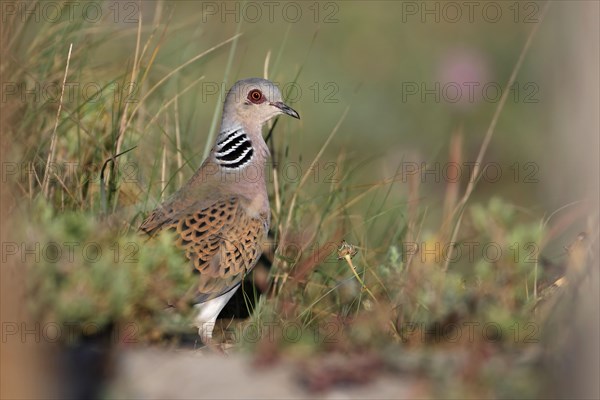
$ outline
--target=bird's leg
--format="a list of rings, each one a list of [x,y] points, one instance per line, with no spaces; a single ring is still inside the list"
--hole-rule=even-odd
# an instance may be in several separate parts
[[[212,323],[204,323],[203,326],[199,327],[198,332],[201,340],[205,347],[211,351],[211,352],[226,355],[225,350],[224,352],[223,344],[217,342],[213,339],[212,334],[214,327],[214,322]]]

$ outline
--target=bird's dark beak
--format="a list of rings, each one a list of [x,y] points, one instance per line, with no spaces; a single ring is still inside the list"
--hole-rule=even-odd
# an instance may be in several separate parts
[[[300,117],[298,113],[293,109],[282,102],[280,101],[279,102],[275,102],[269,103],[273,106],[276,107],[282,111],[283,113],[298,119],[300,119]]]

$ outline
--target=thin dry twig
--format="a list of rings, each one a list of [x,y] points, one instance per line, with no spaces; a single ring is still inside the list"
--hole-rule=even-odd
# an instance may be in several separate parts
[[[195,56],[189,60],[172,70],[156,83],[140,100],[132,111],[127,121],[127,125],[129,124],[135,115],[139,108],[150,95],[160,86],[172,76],[176,73],[190,64],[207,55],[219,48],[241,36],[242,34],[240,33],[218,44]]]
[[[478,181],[480,166],[488,147],[496,127],[500,115],[503,109],[510,92],[509,88],[514,84],[517,75],[530,48],[534,36],[542,23],[549,6],[550,2],[546,2],[538,23],[534,25],[528,36],[525,44],[522,49],[516,64],[513,69],[504,91],[497,106],[481,146],[473,169],[473,172],[463,196],[455,209],[454,214],[458,214],[457,220],[451,236],[450,243],[454,243],[458,234],[464,213],[465,206]],[[446,257],[445,264],[443,270],[447,271],[451,257]]]
[[[57,136],[56,134],[60,118],[60,114],[62,109],[64,93],[72,51],[73,44],[71,42],[69,49],[61,91],[58,108],[55,120],[55,123],[51,137],[50,150],[44,174],[43,183],[42,185],[44,197],[48,197],[49,182],[50,176],[49,171],[50,167],[54,161],[56,154],[56,146]]]
[[[143,131],[146,131],[150,125],[152,125],[161,114],[166,109],[173,103],[175,103],[175,107],[178,108],[178,106],[176,102],[180,96],[181,96],[191,89],[195,87],[195,85],[205,78],[203,74],[202,76],[195,80],[191,83],[184,89],[178,93],[160,107],[158,111],[156,112],[145,126]],[[176,119],[176,127],[179,125]]]
[[[131,73],[131,83],[129,86],[128,95],[127,93],[128,99],[133,92],[137,76],[139,72],[140,54],[141,37],[142,21],[142,13],[138,13],[138,25],[136,41],[136,46],[134,56],[134,60]],[[121,118],[119,130],[115,152],[115,154],[119,153],[124,139],[124,133],[129,121],[127,119],[127,113],[130,103],[126,100],[124,109]]]

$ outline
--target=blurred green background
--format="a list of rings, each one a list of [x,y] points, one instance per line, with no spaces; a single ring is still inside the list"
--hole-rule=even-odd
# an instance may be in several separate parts
[[[154,159],[141,156],[166,142],[163,133],[172,137],[175,127],[173,105],[162,111],[153,125],[147,121],[167,102],[201,76],[205,77],[177,99],[183,153],[193,166],[183,170],[186,177],[199,165],[215,110],[220,110],[218,88],[222,93],[238,79],[263,75],[266,56],[270,53],[269,78],[290,89],[289,99],[302,116],[301,127],[279,128],[274,139],[287,143],[290,161],[300,160],[304,171],[347,106],[351,111],[321,161],[335,160],[340,151],[359,166],[358,174],[364,183],[395,175],[399,161],[424,162],[439,172],[422,176],[422,190],[428,204],[438,207],[445,185],[449,140],[454,131],[464,135],[463,163],[474,161],[498,101],[530,31],[542,17],[543,2],[477,2],[473,4],[434,2],[229,2],[157,1],[153,2],[106,2],[99,8],[80,3],[68,13],[63,8],[60,21],[48,22],[55,10],[42,4],[27,6],[40,12],[29,20],[17,43],[11,46],[13,62],[28,73],[28,89],[37,80],[41,85],[62,80],[60,76],[47,76],[50,65],[29,65],[32,56],[49,51],[57,64],[64,64],[69,43],[74,43],[68,82],[80,82],[79,96],[69,96],[73,107],[88,84],[88,98],[98,86],[109,85],[92,105],[98,111],[129,88],[139,17],[142,25],[141,47],[149,40],[144,62],[156,57],[143,85],[136,82],[131,100],[140,100],[145,92],[168,73],[201,52],[241,32],[233,55],[229,43],[174,74],[143,102],[139,135],[126,134],[124,148],[139,145],[132,156],[140,161],[143,173]],[[542,214],[597,192],[579,179],[594,167],[599,138],[591,125],[577,124],[586,118],[586,110],[576,101],[595,91],[597,78],[590,73],[599,50],[581,40],[578,32],[590,17],[584,3],[553,2],[512,88],[485,160],[502,174],[498,182],[483,179],[475,196],[496,194]],[[59,137],[72,126],[65,122],[58,129]],[[468,178],[469,166],[462,164],[461,178]],[[98,120],[100,129],[115,122]],[[223,74],[231,56],[231,70]],[[19,94],[7,97],[19,102]],[[167,150],[172,161],[173,148]],[[100,9],[102,19],[95,20]]]
[[[228,2],[104,2],[101,21],[94,21],[98,8],[78,5],[64,23],[44,21],[43,15],[52,16],[53,8],[41,9],[40,23],[29,23],[15,54],[24,69],[32,53],[51,51],[58,60],[65,60],[70,41],[74,47],[69,81],[104,86],[119,76],[121,81],[102,90],[102,98],[120,95],[130,81],[129,71],[135,51],[138,15],[142,25],[141,44],[161,45],[143,88],[137,82],[131,99],[139,99],[148,88],[195,55],[241,32],[228,76],[223,75],[230,56],[230,43],[184,68],[159,87],[145,103],[141,113],[146,121],[158,108],[203,75],[204,79],[178,98],[183,153],[193,166],[184,170],[187,177],[200,162],[214,112],[220,109],[218,87],[222,93],[238,79],[263,75],[265,59],[270,53],[269,78],[292,90],[287,95],[302,116],[301,128],[276,132],[289,146],[289,161],[300,160],[305,169],[347,106],[351,111],[322,161],[334,160],[342,150],[354,163],[365,165],[358,170],[365,182],[393,176],[400,160],[427,164],[437,172],[423,176],[423,193],[434,210],[441,202],[450,135],[458,131],[464,135],[464,162],[474,161],[499,99],[529,33],[542,16],[543,2],[477,2],[473,4],[434,2]],[[494,163],[502,176],[498,182],[482,181],[475,195],[499,194],[511,201],[544,214],[588,195],[576,177],[594,166],[586,162],[597,156],[598,136],[585,127],[574,125],[586,115],[576,100],[597,87],[597,81],[582,81],[592,67],[583,57],[594,59],[597,50],[581,42],[577,33],[588,13],[582,3],[553,2],[524,62],[500,118],[484,163]],[[149,125],[140,136],[127,135],[128,145],[140,145],[136,152],[142,163],[154,161],[139,156],[161,144],[161,130],[172,136],[174,114],[171,107],[159,116],[158,125]],[[29,77],[43,83],[59,78],[34,74]],[[36,36],[36,29],[52,31],[57,35]],[[468,177],[469,166],[462,164],[462,178]]]

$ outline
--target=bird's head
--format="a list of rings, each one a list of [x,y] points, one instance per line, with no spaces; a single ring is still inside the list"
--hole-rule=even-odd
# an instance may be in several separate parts
[[[272,82],[268,80],[259,78],[251,78],[236,82],[229,91],[225,100],[224,111],[227,115],[235,116],[238,122],[249,124],[257,123],[261,125],[279,114],[285,114],[293,117],[299,119],[299,115],[295,110],[283,103],[281,93],[278,87]]]

